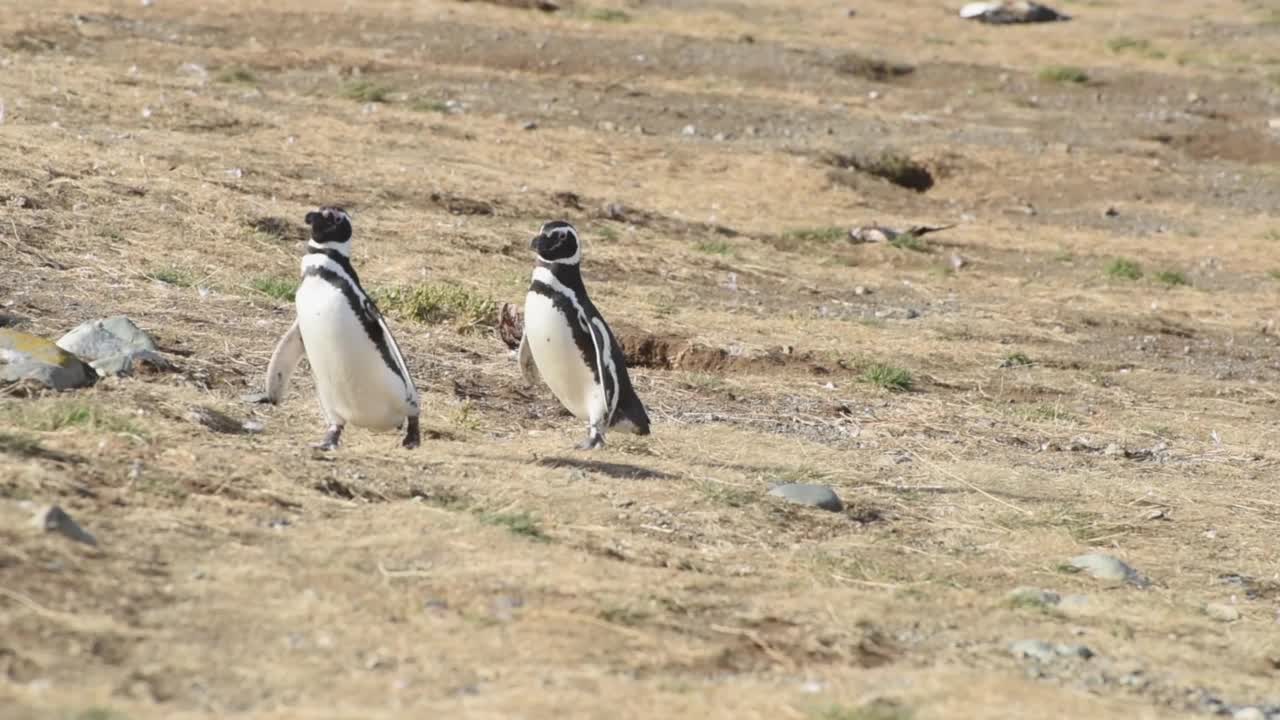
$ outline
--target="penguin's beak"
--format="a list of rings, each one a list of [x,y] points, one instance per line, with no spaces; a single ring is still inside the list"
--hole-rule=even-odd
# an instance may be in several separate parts
[[[530,244],[530,249],[536,251],[539,249],[539,243],[543,238],[542,234],[532,237]]]

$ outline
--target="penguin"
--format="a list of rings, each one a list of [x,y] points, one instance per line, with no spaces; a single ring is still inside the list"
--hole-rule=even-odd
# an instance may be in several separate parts
[[[533,384],[541,377],[564,407],[578,418],[588,422],[588,436],[577,448],[587,450],[603,447],[606,429],[611,428],[640,435],[650,434],[649,418],[629,379],[622,349],[606,322],[589,298],[580,271],[582,255],[578,232],[565,220],[545,223],[530,244],[536,256],[531,285],[526,296],[523,333],[519,349],[519,365],[526,380]]]
[[[324,207],[304,217],[312,232],[301,265],[301,282],[296,293],[296,320],[275,347],[267,372],[267,401],[277,405],[286,394],[290,377],[304,353],[311,367],[327,428],[323,441],[312,446],[322,450],[335,450],[347,423],[380,431],[405,426],[404,448],[416,448],[420,443],[418,395],[402,355],[382,315],[361,286],[356,272],[350,263],[352,224],[347,212],[338,207]]]

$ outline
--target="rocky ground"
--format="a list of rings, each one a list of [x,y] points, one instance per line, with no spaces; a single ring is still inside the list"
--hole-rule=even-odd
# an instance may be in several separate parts
[[[520,2],[52,2],[7,8],[0,21],[0,391],[0,703],[5,718],[636,717],[857,719],[1224,716],[1280,719],[1280,593],[1276,319],[1280,306],[1280,15],[1264,2],[1060,3],[1071,21],[1002,27],[963,20],[946,3],[572,1],[546,12]],[[252,405],[275,341],[288,327],[307,210],[343,204],[355,218],[355,266],[387,315],[424,397],[424,446],[404,452],[395,434],[351,430],[336,454],[309,450],[324,430],[305,371],[281,407]],[[626,344],[637,387],[655,423],[651,438],[612,435],[603,452],[572,451],[583,430],[542,387],[525,386],[496,325],[502,303],[521,303],[531,265],[527,238],[552,217],[572,220],[584,236],[587,287]],[[866,227],[954,226],[926,234],[865,231]]]

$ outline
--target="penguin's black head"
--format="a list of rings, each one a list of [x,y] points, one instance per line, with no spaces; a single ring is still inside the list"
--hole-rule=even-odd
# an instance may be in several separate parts
[[[537,254],[540,260],[549,263],[555,263],[575,265],[581,261],[581,251],[578,234],[573,226],[567,222],[558,220],[544,224],[540,230],[539,234],[532,239],[531,247]]]
[[[350,218],[343,209],[335,207],[323,207],[317,211],[309,212],[305,217],[305,222],[311,227],[311,238],[309,245],[314,248],[321,249],[334,249],[349,255],[352,227]]]

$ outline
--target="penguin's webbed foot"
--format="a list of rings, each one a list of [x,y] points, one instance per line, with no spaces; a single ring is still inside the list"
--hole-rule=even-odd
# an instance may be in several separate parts
[[[593,428],[591,428],[587,438],[575,447],[580,450],[592,450],[604,447],[605,444],[603,435]]]
[[[319,443],[312,444],[312,448],[324,451],[329,451],[336,450],[340,443],[340,438],[343,428],[341,425],[331,425],[328,429],[322,441]]]
[[[402,442],[402,446],[406,449],[412,449],[417,448],[420,444],[420,439],[419,418],[415,415],[407,418],[406,426],[407,424],[406,434]]]

